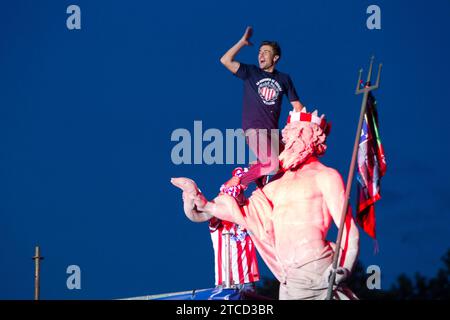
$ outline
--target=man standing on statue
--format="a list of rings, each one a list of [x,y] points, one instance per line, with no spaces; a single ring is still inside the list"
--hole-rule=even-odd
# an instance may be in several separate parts
[[[278,156],[283,147],[279,140],[278,133],[278,123],[281,110],[283,95],[287,95],[295,111],[301,111],[303,106],[300,102],[293,83],[289,75],[278,71],[275,68],[281,57],[281,49],[276,41],[263,41],[259,47],[258,60],[259,66],[241,63],[234,58],[243,47],[251,45],[252,28],[248,27],[240,40],[224,54],[220,60],[223,65],[236,76],[244,81],[243,107],[242,114],[242,127],[246,134],[246,142],[259,161],[250,167],[248,172],[240,179],[234,179],[229,182],[246,187],[252,182],[256,182],[259,187],[264,186],[264,177],[278,169]],[[272,134],[274,128],[277,135]]]

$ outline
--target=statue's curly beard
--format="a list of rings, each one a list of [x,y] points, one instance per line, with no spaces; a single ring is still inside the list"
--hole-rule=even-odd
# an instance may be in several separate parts
[[[279,158],[281,165],[284,170],[291,170],[296,168],[307,160],[310,156],[314,154],[314,148],[311,142],[307,144],[302,138],[301,136],[296,139],[290,139],[287,143],[284,150],[280,155]]]

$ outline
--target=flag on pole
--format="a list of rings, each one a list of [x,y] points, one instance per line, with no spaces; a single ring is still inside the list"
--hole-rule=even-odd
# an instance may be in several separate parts
[[[369,236],[376,239],[376,224],[374,203],[381,198],[380,193],[380,183],[381,177],[386,173],[386,163],[384,151],[381,142],[378,131],[378,120],[375,97],[369,91],[366,110],[362,127],[357,158],[358,167],[357,182],[357,212],[356,219],[358,223]]]

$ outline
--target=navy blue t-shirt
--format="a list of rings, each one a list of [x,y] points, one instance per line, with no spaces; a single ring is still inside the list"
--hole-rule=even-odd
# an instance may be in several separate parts
[[[283,95],[287,95],[290,101],[294,101],[299,100],[295,88],[289,75],[280,72],[275,69],[272,73],[264,71],[255,65],[251,65],[240,63],[240,67],[235,74],[238,78],[244,80],[244,85],[242,123],[242,127],[245,131],[250,128],[257,129],[278,129],[278,123],[281,111],[282,101]]]

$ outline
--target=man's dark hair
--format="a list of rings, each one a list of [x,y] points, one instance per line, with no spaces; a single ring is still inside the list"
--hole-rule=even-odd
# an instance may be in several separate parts
[[[280,60],[281,56],[281,49],[278,43],[279,42],[273,41],[268,41],[266,40],[261,42],[260,48],[265,45],[266,45],[270,46],[273,50],[274,51],[274,55],[278,55]]]

